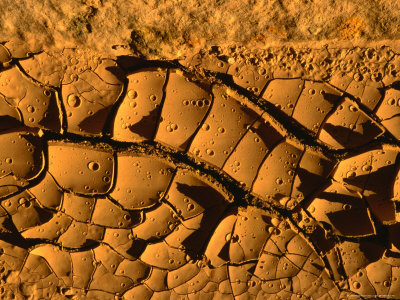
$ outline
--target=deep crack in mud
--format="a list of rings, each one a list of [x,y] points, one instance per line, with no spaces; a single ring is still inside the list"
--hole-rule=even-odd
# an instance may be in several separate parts
[[[337,50],[307,60],[287,48],[284,55],[266,56],[263,63],[254,58],[227,56],[213,48],[209,53],[200,53],[181,61],[147,61],[127,56],[109,59],[81,49],[65,49],[62,53],[30,52],[21,45],[0,43],[0,245],[1,297],[5,299],[337,299],[400,298],[399,181],[400,95],[397,78],[400,67],[398,56],[389,49],[348,49],[339,55]]]

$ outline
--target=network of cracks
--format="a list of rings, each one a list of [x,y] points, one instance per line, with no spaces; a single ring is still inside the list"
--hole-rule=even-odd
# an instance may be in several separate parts
[[[132,57],[102,58],[89,50],[66,49],[59,53],[29,52],[24,44],[8,42],[0,44],[0,294],[3,299],[342,299],[400,298],[400,141],[400,92],[397,81],[400,60],[396,54],[368,49],[349,49],[324,80],[313,80],[303,75],[282,55],[280,64],[263,65],[250,59],[235,59],[212,53],[201,53],[180,61],[147,61]]]

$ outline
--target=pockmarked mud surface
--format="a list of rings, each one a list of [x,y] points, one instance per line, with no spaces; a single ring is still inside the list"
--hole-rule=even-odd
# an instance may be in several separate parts
[[[59,52],[34,51],[21,43],[7,42],[0,45],[0,297],[4,299],[388,299],[400,299],[400,160],[400,113],[399,56],[388,47],[309,50],[286,48],[256,55],[214,48],[175,61],[143,60],[132,56],[104,57],[86,49],[65,49]]]

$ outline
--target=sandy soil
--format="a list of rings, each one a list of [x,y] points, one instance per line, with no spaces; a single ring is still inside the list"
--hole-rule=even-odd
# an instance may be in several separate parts
[[[394,45],[399,37],[399,28],[400,3],[395,0],[358,0],[354,1],[312,0],[250,0],[246,1],[232,0],[198,0],[176,1],[139,0],[135,1],[101,0],[70,0],[66,1],[48,0],[37,1],[33,0],[5,0],[0,2],[0,34],[4,41],[18,37],[31,43],[41,43],[48,47],[60,48],[81,45],[95,49],[103,53],[111,53],[117,50],[154,58],[174,58],[194,47],[204,48],[211,46],[241,45],[250,48],[265,48],[272,45],[305,42],[309,45],[318,46],[346,41],[360,46],[373,41],[385,41],[385,44]]]

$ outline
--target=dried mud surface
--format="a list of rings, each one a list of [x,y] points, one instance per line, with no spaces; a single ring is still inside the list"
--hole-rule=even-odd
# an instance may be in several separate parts
[[[78,48],[49,52],[15,40],[0,44],[0,294],[3,299],[339,299],[400,299],[400,176],[400,87],[399,82],[400,56],[388,47],[309,50],[287,47],[250,53],[242,48],[213,47],[180,60],[149,60],[127,55],[108,57],[89,49]]]

